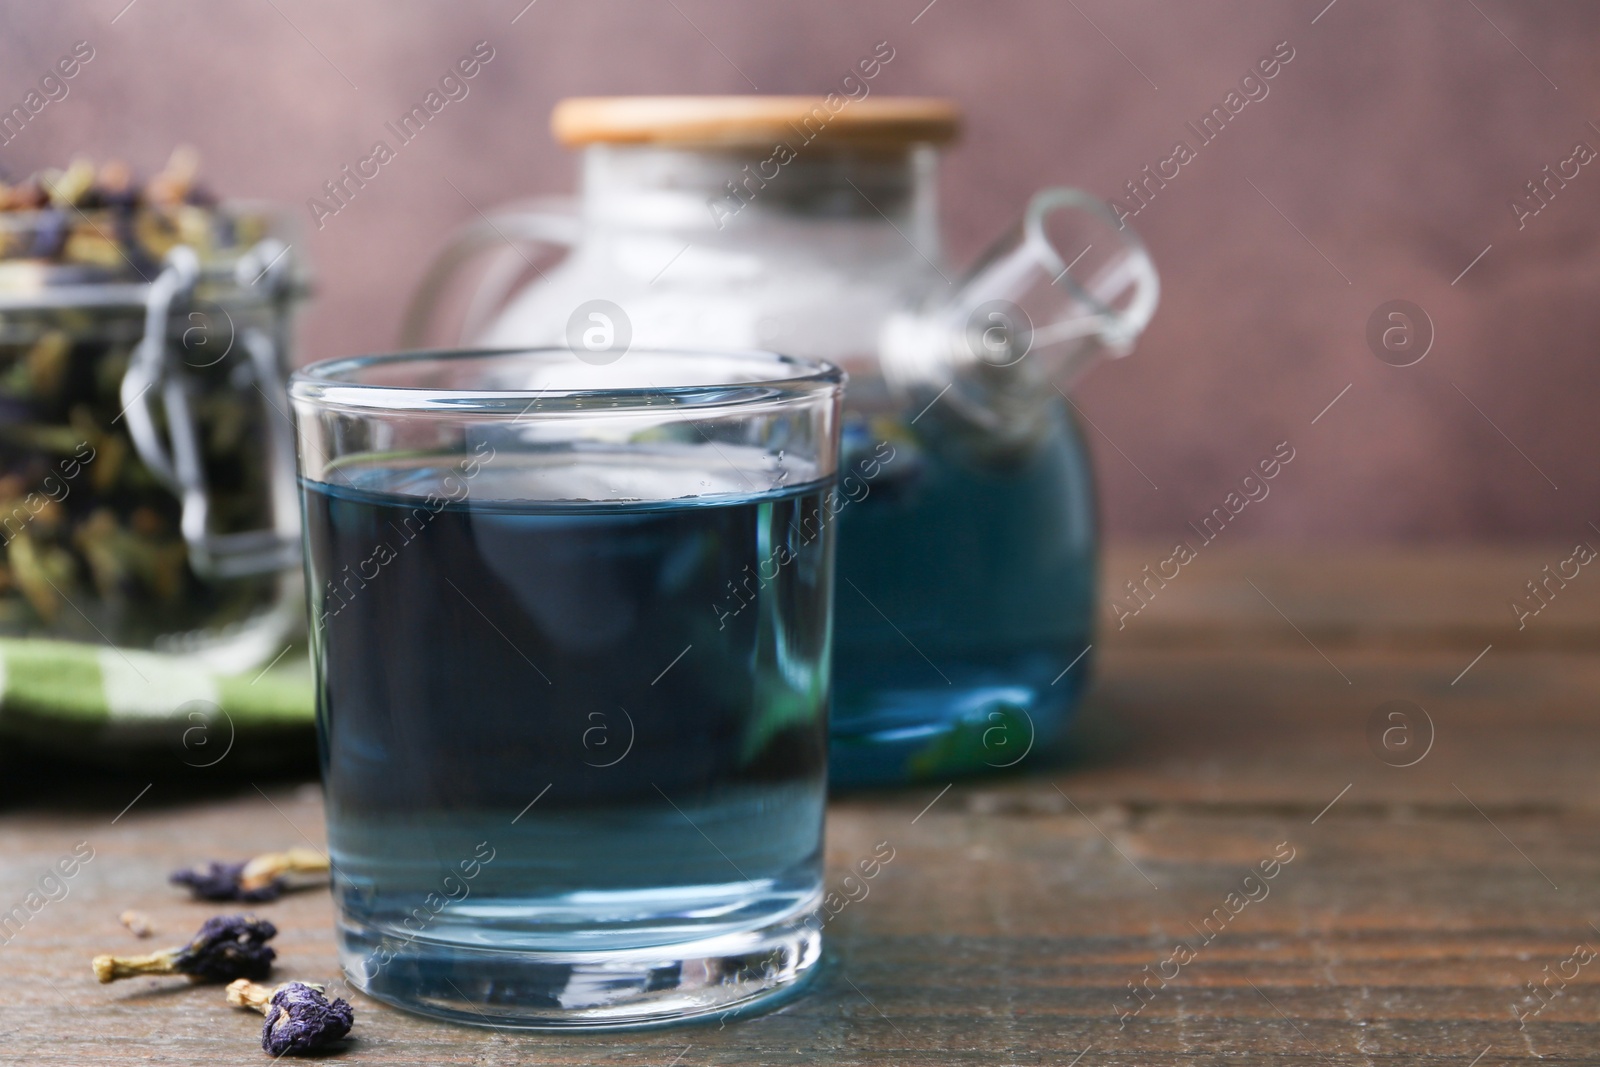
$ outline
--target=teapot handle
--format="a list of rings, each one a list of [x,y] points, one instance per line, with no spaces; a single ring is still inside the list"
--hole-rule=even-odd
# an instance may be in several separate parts
[[[469,263],[499,246],[500,254],[489,266],[471,298],[455,338],[469,338],[502,303],[528,266],[543,274],[542,268],[523,251],[522,245],[546,246],[569,251],[580,239],[580,222],[575,199],[544,198],[505,205],[458,229],[428,267],[407,305],[399,338],[400,348],[422,347],[436,324],[441,298]]]

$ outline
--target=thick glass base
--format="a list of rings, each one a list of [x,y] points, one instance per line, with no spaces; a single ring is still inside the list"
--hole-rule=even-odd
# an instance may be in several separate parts
[[[821,937],[808,909],[769,926],[697,941],[640,949],[600,952],[554,952],[504,947],[483,947],[418,937],[405,941],[341,921],[339,932],[341,961],[349,980],[366,994],[404,1010],[461,1023],[538,1030],[610,1029],[651,1027],[710,1017],[726,1018],[772,1007],[801,989],[821,958]]]

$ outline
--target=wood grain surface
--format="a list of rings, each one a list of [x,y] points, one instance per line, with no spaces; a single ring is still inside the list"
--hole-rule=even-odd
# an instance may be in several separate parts
[[[1021,775],[841,796],[829,807],[829,882],[886,840],[896,858],[827,929],[825,968],[808,994],[765,1017],[637,1034],[546,1035],[457,1027],[414,1018],[356,996],[357,1029],[340,1062],[369,1064],[1062,1064],[1103,1065],[1600,1063],[1600,960],[1568,964],[1578,946],[1600,951],[1600,803],[1593,780],[1600,734],[1600,659],[1587,635],[1600,620],[1600,579],[1585,573],[1521,632],[1506,604],[1553,552],[1365,556],[1215,555],[1184,571],[1138,620],[1102,633],[1096,682],[1063,760]],[[87,840],[95,857],[0,950],[0,1059],[7,1063],[260,1064],[259,1018],[225,1008],[220,990],[160,978],[97,986],[88,967],[92,955],[179,942],[216,909],[187,901],[164,881],[173,867],[324,839],[316,785],[294,780],[196,784],[178,776],[98,777],[12,761],[0,824],[0,909],[22,899],[56,860]],[[280,975],[336,981],[329,897],[311,890],[256,909],[280,925]],[[1433,743],[1412,767],[1369,740],[1368,719],[1391,699],[1427,712]],[[146,911],[160,932],[139,942],[117,920],[128,907]],[[1107,579],[1156,557],[1131,549],[1110,554]],[[1266,881],[1258,864],[1293,853]],[[1543,1006],[1527,988],[1552,976]]]

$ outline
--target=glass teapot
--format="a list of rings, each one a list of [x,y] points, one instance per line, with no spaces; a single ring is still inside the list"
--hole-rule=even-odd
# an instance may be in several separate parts
[[[944,100],[828,97],[596,97],[563,101],[552,116],[557,139],[584,149],[578,201],[530,201],[489,213],[457,235],[428,271],[407,315],[402,344],[569,345],[576,358],[599,364],[625,358],[630,347],[762,348],[831,360],[848,370],[844,456],[824,521],[839,522],[831,773],[835,784],[889,783],[1015,766],[1057,742],[1087,679],[1096,576],[1096,516],[1089,457],[1062,390],[1098,358],[1125,354],[1155,311],[1159,280],[1140,242],[1104,205],[1076,189],[1036,193],[1019,223],[963,276],[954,275],[940,254],[935,188],[937,150],[957,133],[959,113]],[[751,601],[766,579],[753,571],[710,610],[720,619]]]

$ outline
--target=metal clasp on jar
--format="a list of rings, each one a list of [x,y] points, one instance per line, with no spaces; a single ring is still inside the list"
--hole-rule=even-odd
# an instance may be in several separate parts
[[[129,435],[146,467],[181,498],[181,529],[193,571],[205,578],[233,578],[271,572],[299,564],[300,554],[293,432],[286,410],[286,373],[281,354],[287,351],[292,274],[285,244],[271,237],[259,243],[237,262],[233,282],[246,301],[271,307],[269,330],[252,325],[239,330],[236,339],[247,358],[235,372],[234,387],[257,393],[266,430],[267,484],[271,499],[271,526],[219,534],[211,530],[212,488],[208,483],[200,428],[194,409],[194,378],[173,339],[176,327],[189,321],[202,271],[196,253],[183,245],[170,250],[160,275],[149,285],[145,301],[145,331],[122,380],[121,393]],[[158,396],[164,413],[164,431],[158,424],[149,398]]]

